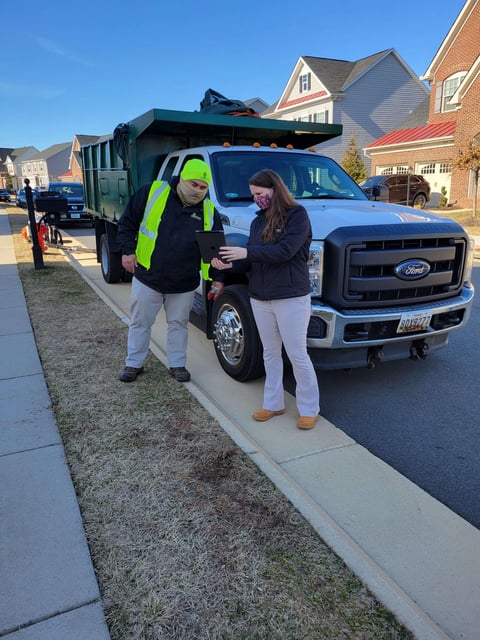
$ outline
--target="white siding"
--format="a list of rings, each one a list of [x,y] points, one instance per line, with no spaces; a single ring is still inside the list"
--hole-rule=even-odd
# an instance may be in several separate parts
[[[403,119],[424,100],[428,92],[419,81],[415,81],[394,55],[390,54],[349,87],[347,87],[344,98],[334,102],[333,124],[343,124],[343,135],[319,146],[319,151],[328,155],[341,162],[346,147],[350,141],[351,135],[355,135],[357,146],[361,149],[388,132],[397,128]],[[370,168],[369,158],[364,158],[368,169]]]

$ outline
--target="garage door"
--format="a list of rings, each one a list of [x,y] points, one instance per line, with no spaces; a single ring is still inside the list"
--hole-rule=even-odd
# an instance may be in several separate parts
[[[437,162],[433,163],[417,163],[416,170],[415,172],[424,176],[426,180],[430,183],[431,191],[431,195],[430,200],[427,206],[438,206],[442,193],[442,187],[445,187],[447,200],[450,200],[451,172],[451,164],[448,162]]]

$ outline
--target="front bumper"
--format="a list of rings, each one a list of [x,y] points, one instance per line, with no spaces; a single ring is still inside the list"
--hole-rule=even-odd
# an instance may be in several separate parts
[[[318,304],[312,299],[312,314],[307,337],[307,346],[311,349],[347,349],[380,346],[391,343],[410,342],[415,339],[446,334],[465,325],[469,318],[475,290],[470,286],[464,286],[460,294],[452,298],[424,304],[384,308],[346,310],[338,311],[330,307]],[[403,313],[432,312],[432,318],[428,330],[403,334],[395,334],[396,329]]]

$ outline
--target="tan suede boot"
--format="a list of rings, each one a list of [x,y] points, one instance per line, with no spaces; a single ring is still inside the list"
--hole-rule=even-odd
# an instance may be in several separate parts
[[[275,416],[284,414],[286,409],[275,411],[262,408],[262,409],[256,411],[252,414],[252,418],[257,421],[263,422],[268,420]]]
[[[318,418],[318,416],[319,415],[311,417],[307,416],[300,416],[298,419],[297,423],[297,427],[300,429],[306,430],[311,429],[313,428]]]

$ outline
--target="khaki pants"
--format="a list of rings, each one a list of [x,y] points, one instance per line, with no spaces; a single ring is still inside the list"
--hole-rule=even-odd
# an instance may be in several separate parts
[[[194,291],[175,294],[166,294],[158,292],[143,284],[134,277],[132,281],[131,304],[131,316],[128,335],[126,366],[138,368],[142,367],[147,356],[151,337],[151,329],[163,305],[165,309],[167,326],[167,357],[169,368],[185,367],[188,336],[188,322],[194,299]]]

